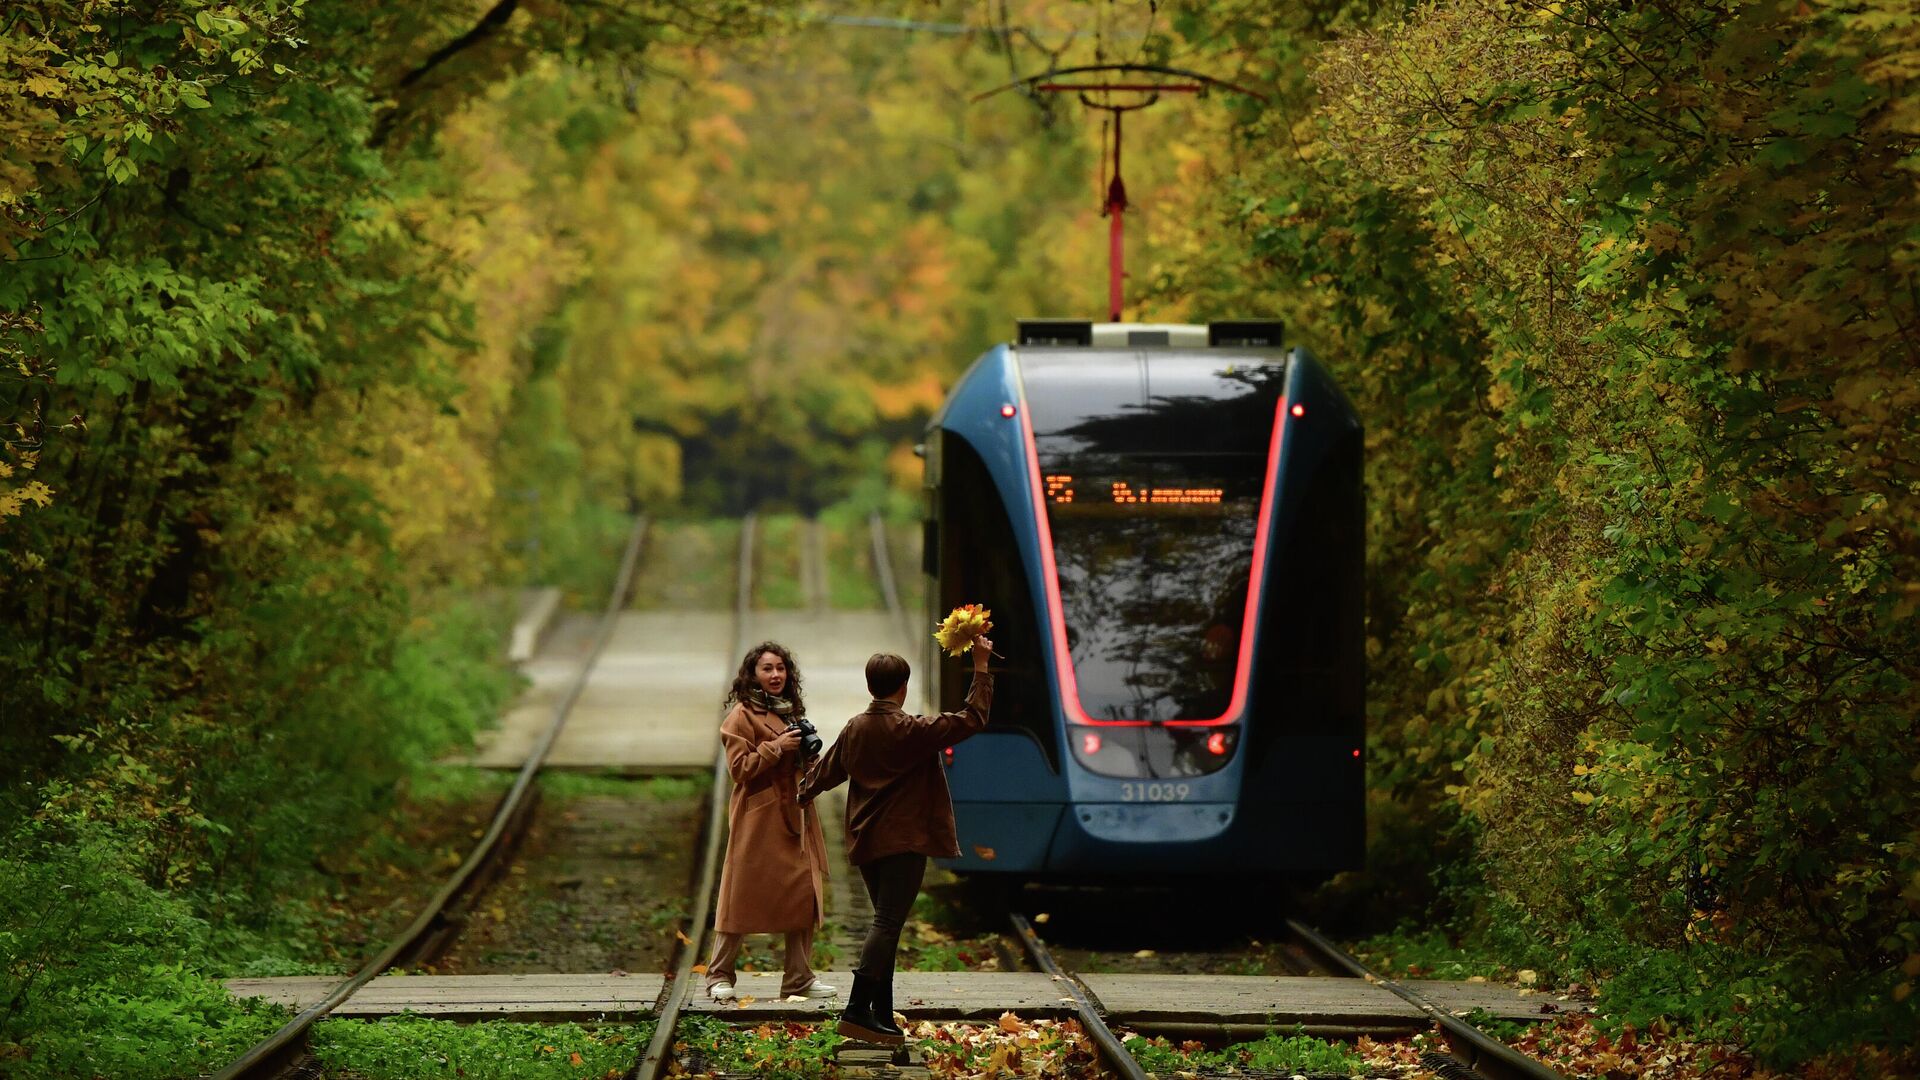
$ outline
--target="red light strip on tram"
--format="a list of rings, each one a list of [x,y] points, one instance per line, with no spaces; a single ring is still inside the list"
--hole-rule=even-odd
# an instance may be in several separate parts
[[[1249,690],[1255,620],[1268,557],[1269,513],[1277,483],[1279,459],[1289,410],[1284,394],[1276,403],[1266,471],[1260,502],[1233,692],[1225,712],[1211,719],[1135,720],[1098,720],[1087,716],[1079,697],[1076,675],[1067,643],[1064,610],[1035,437],[1022,385],[1019,415],[1030,463],[1030,482],[1036,519],[1040,532],[1040,545],[1054,651],[1062,685],[1062,700],[1069,722],[1093,726],[1150,726],[1156,723],[1185,726],[1213,726],[1233,722],[1244,710]]]

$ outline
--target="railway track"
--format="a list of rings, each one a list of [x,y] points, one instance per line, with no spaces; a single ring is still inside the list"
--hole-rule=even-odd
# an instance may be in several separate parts
[[[502,872],[535,811],[539,788],[535,781],[606,646],[631,585],[648,531],[641,520],[630,536],[606,611],[597,622],[593,642],[481,839],[413,923],[351,977],[341,981],[277,1032],[216,1076],[221,1080],[251,1080],[309,1074],[295,1065],[311,1026],[392,966],[422,966],[446,949],[487,884]],[[1070,1009],[1095,1046],[1104,1070],[1126,1080],[1144,1080],[1149,1074],[1135,1061],[1117,1027],[1215,1043],[1252,1040],[1293,1027],[1255,1013],[1236,1021],[1198,1022],[1192,1015],[1171,1022],[1147,1020],[1137,1011],[1110,1012],[1095,988],[1112,984],[1067,970],[1024,914],[1008,912],[1008,930],[993,942],[1003,970],[1044,972],[1041,995],[1027,994],[1024,1006],[982,987],[964,1015],[995,1016],[1002,1010],[1059,1016]],[[637,999],[624,1014],[636,1018],[650,1014],[656,1021],[651,1041],[626,1076],[630,1080],[659,1080],[671,1073],[680,1021],[693,1012],[725,1022],[759,1023],[766,1013],[717,1011],[702,999],[694,968],[707,952],[709,922],[725,840],[728,781],[723,755],[716,750],[709,767],[711,776],[682,942],[657,1000]],[[1285,947],[1267,959],[1287,973],[1364,980],[1404,1001],[1402,1024],[1430,1023],[1443,1033],[1455,1056],[1431,1055],[1427,1067],[1449,1080],[1553,1080],[1557,1074],[1472,1027],[1420,988],[1381,977],[1310,928],[1290,921]],[[752,596],[758,521],[749,514],[740,531],[728,664],[742,652],[754,617]],[[887,608],[887,624],[910,648],[914,632],[900,600],[882,523],[876,518],[869,523],[878,583]],[[849,942],[857,942],[866,909],[856,876],[837,864],[829,914],[841,913],[837,944],[850,956]],[[825,592],[822,546],[815,531],[804,545],[810,600]],[[1380,1033],[1380,1029],[1324,1023],[1307,1026],[1308,1033],[1330,1038]],[[800,1007],[786,1018],[828,1022],[817,1005]],[[923,1018],[938,1015],[936,1006],[915,1001],[909,1012]]]
[[[707,950],[708,924],[724,851],[729,780],[723,749],[716,748],[700,864],[686,936],[673,974],[657,1012],[654,1034],[643,1057],[627,1075],[630,1080],[656,1080],[666,1075],[672,1057],[675,1031],[694,986],[693,970]],[[751,607],[753,552],[757,518],[749,513],[742,523],[732,655],[737,656],[745,650],[745,627]]]
[[[1415,988],[1380,975],[1315,930],[1291,918],[1286,925],[1302,955],[1303,975],[1361,979],[1382,987],[1420,1010],[1444,1038],[1452,1054],[1429,1051],[1423,1055],[1423,1066],[1447,1080],[1564,1080],[1561,1074],[1501,1042],[1432,1001]],[[1034,967],[1050,976],[1071,997],[1076,1015],[1100,1051],[1102,1059],[1115,1075],[1130,1080],[1147,1080],[1148,1075],[1125,1049],[1124,1040],[1115,1032],[1097,998],[1078,974],[1063,970],[1026,915],[1009,913],[1012,934]],[[1213,1042],[1255,1041],[1276,1031],[1275,1024],[1219,1023],[1141,1025],[1144,1031],[1182,1041],[1190,1039]],[[1376,1031],[1322,1025],[1304,1031],[1323,1038],[1347,1038]]]

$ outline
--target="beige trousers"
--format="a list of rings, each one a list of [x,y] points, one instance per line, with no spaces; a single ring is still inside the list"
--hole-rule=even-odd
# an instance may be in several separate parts
[[[809,962],[816,928],[809,926],[803,929],[787,931],[785,937],[784,975],[780,991],[783,997],[798,994],[813,982],[814,975]],[[706,986],[708,990],[721,983],[732,984],[736,982],[736,963],[745,935],[716,931],[713,952],[707,966]]]

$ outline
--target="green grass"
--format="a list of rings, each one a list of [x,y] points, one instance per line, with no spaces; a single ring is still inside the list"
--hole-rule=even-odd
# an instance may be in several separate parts
[[[1520,965],[1510,967],[1486,946],[1473,947],[1455,942],[1440,930],[1405,927],[1389,933],[1376,935],[1356,944],[1353,949],[1357,956],[1378,972],[1393,978],[1425,978],[1463,980],[1476,976],[1502,981],[1511,979]]]
[[[1288,1035],[1275,1031],[1256,1041],[1233,1044],[1216,1051],[1182,1051],[1163,1038],[1146,1039],[1134,1034],[1123,1038],[1130,1055],[1144,1068],[1160,1075],[1233,1069],[1316,1075],[1362,1076],[1364,1060],[1347,1046],[1302,1035]]]
[[[446,804],[476,800],[491,795],[502,795],[512,784],[515,774],[509,771],[477,768],[462,764],[433,762],[419,766],[407,780],[408,795],[414,800],[423,803]]]
[[[865,519],[823,521],[822,531],[827,567],[828,602],[832,608],[844,610],[878,610],[884,607],[884,597],[873,562],[871,534]]]
[[[111,1077],[115,1080],[173,1080],[219,1069],[280,1027],[291,1013],[256,999],[234,1000],[219,981],[184,969],[176,962],[141,962],[113,971],[113,957],[78,959],[87,976],[83,980],[70,973],[39,981],[54,985],[41,995],[35,1017],[58,1019],[38,1026],[25,1047],[12,1046],[0,1038],[0,1076],[27,1078]]]
[[[816,971],[833,970],[841,959],[840,948],[829,939],[834,927],[832,921],[828,920],[826,924],[822,926],[813,946],[810,962]]]
[[[540,773],[539,782],[545,796],[561,799],[589,797],[612,797],[658,801],[682,800],[699,796],[711,786],[711,776],[704,774],[686,776],[626,777],[615,774],[547,770]]]
[[[775,1080],[816,1080],[832,1072],[834,1054],[842,1039],[830,1026],[786,1022],[764,1023],[754,1027],[734,1027],[704,1016],[685,1017],[679,1025],[677,1045],[680,1063],[692,1070],[751,1073]]]
[[[917,619],[922,614],[926,602],[925,577],[921,571],[921,525],[917,522],[890,522],[886,526],[889,551],[893,560],[892,565],[903,608],[911,618]]]
[[[970,970],[971,966],[961,956],[965,943],[950,941],[944,941],[917,945],[908,945],[903,948],[903,969],[913,971],[945,971],[949,972]]]
[[[789,610],[803,607],[805,602],[800,573],[802,519],[795,515],[767,515],[759,519],[755,547],[753,592],[755,608],[767,610]]]
[[[635,609],[730,611],[736,600],[740,522],[726,519],[711,521],[659,520],[651,522],[632,590],[631,605]]]
[[[330,1080],[462,1080],[483,1076],[491,1080],[581,1080],[622,1074],[643,1052],[654,1031],[652,1022],[592,1028],[573,1024],[533,1024],[502,1022],[462,1024],[416,1017],[398,1017],[375,1021],[327,1020],[314,1027],[311,1050]]]

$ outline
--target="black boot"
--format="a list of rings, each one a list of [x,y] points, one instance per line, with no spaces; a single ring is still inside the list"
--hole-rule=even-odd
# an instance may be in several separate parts
[[[889,1022],[885,1023],[875,1015],[875,998],[879,985],[878,981],[856,972],[847,1005],[837,1026],[838,1034],[847,1039],[879,1045],[899,1045],[904,1042],[903,1034]]]
[[[886,979],[875,979],[871,992],[872,1012],[878,1022],[878,1030],[896,1037],[904,1041],[904,1030],[896,1023],[893,1002],[892,972],[888,972]]]

